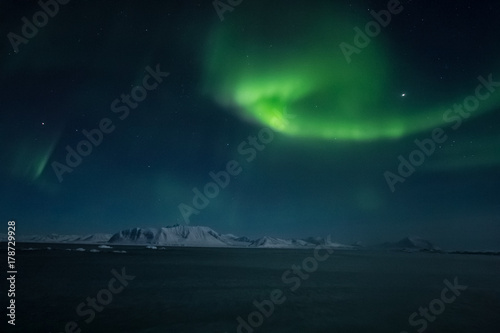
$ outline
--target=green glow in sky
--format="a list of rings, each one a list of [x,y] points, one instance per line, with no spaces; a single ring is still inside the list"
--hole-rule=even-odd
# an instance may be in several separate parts
[[[216,25],[207,43],[206,75],[206,92],[210,94],[223,106],[235,111],[244,118],[256,121],[277,131],[291,136],[361,141],[366,140],[399,138],[443,125],[443,113],[455,103],[461,103],[466,96],[444,96],[439,105],[408,102],[409,94],[402,96],[405,88],[395,89],[393,85],[395,66],[398,62],[398,57],[382,32],[379,36],[374,37],[368,46],[348,64],[339,47],[340,42],[352,43],[354,36],[353,26],[362,26],[358,20],[350,19],[345,15],[321,12],[314,15],[296,14],[288,18],[292,23],[286,21],[266,31],[261,26],[241,17]],[[499,98],[482,103],[475,115],[491,109],[499,104]],[[283,116],[285,110],[296,117],[292,119]],[[470,92],[474,92],[475,85],[471,85]]]
[[[34,141],[31,137],[25,141],[18,144],[14,153],[11,168],[12,174],[26,179],[31,181],[35,181],[40,177],[44,170],[57,143],[57,139]]]

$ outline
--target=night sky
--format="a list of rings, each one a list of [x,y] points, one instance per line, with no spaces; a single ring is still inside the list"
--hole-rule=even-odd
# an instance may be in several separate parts
[[[332,235],[333,240],[346,243],[361,241],[367,245],[417,234],[446,249],[500,249],[500,138],[498,134],[500,103],[500,2],[492,1],[386,1],[244,1],[95,1],[76,0],[60,5],[54,16],[35,15],[39,32],[23,26],[42,8],[36,1],[1,1],[0,90],[0,209],[2,221],[16,220],[19,234],[60,233],[64,234],[113,233],[129,227],[158,227],[176,224],[209,226],[218,232],[249,236],[303,237]],[[371,10],[379,14],[380,25]]]

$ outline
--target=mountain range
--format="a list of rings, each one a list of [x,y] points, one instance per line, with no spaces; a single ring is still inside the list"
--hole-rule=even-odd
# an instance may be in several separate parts
[[[318,245],[323,245],[331,248],[342,249],[360,249],[361,245],[349,245],[332,242],[329,237],[310,237],[302,239],[284,239],[266,236],[253,240],[246,237],[241,237],[230,234],[221,234],[206,226],[187,226],[176,225],[159,228],[137,228],[125,229],[113,234],[94,234],[82,236],[78,235],[64,235],[52,234],[41,236],[37,235],[27,236],[16,236],[16,242],[47,243],[101,244],[132,245],[170,246],[205,247],[238,247],[261,248],[312,248]],[[396,243],[384,243],[376,248],[408,251],[440,251],[432,243],[417,237],[408,237]],[[7,235],[0,233],[0,242],[7,242]]]

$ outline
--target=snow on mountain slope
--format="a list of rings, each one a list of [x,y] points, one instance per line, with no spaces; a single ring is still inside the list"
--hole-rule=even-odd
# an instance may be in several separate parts
[[[240,247],[248,247],[251,242],[251,240],[246,237],[241,237],[231,234],[220,234],[220,239],[227,244],[231,246]]]
[[[382,246],[383,248],[399,250],[410,251],[440,251],[440,248],[433,245],[430,241],[423,239],[419,237],[411,237],[409,236],[397,242],[393,243],[384,243]]]
[[[199,226],[177,226],[158,228],[136,228],[123,230],[115,234],[110,238],[109,243],[124,244],[150,244],[172,246],[192,246],[221,247],[230,246],[231,244],[227,243],[226,239],[210,228]]]
[[[76,240],[76,242],[87,243],[107,243],[112,236],[112,234],[90,234],[92,235],[88,235],[80,237]]]
[[[240,247],[263,248],[313,248],[318,245],[322,245],[333,248],[340,249],[349,249],[354,247],[332,242],[329,237],[325,238],[319,237],[312,237],[305,239],[284,239],[265,236],[256,240],[252,240],[246,237],[241,237],[231,234],[220,234],[208,227],[200,226],[185,226],[175,225],[159,228],[136,228],[126,229],[112,235],[108,234],[74,235],[64,235],[54,234],[44,235],[22,236],[18,235],[15,241],[22,242],[52,243],[106,244],[110,243],[126,245],[145,245],[205,247]],[[0,242],[7,242],[7,234],[0,234]]]
[[[331,241],[330,236],[329,236],[325,238],[321,237],[309,237],[302,240],[306,242],[314,245],[314,246],[318,245],[322,245],[327,247],[341,249],[354,249],[357,247],[350,245],[349,245],[333,242]]]
[[[253,241],[249,244],[249,246],[254,247],[277,248],[288,247],[292,246],[291,241],[272,237],[265,236],[263,237]]]
[[[96,243],[105,243],[109,240],[112,235],[110,234],[93,234],[84,236],[78,235],[70,235],[50,234],[45,235],[16,235],[16,241],[19,242],[47,243],[87,243],[91,244]],[[5,242],[7,241],[7,235],[3,234],[0,234],[0,241]]]
[[[315,245],[306,241],[302,240],[292,239],[283,239],[272,237],[265,236],[258,239],[250,242],[249,245],[250,247],[269,248],[301,248],[314,247]]]

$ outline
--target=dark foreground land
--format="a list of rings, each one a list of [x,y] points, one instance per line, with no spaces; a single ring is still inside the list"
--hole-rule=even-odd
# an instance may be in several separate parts
[[[239,332],[243,333],[260,332],[340,333],[369,332],[461,332],[500,333],[500,256],[445,254],[350,251],[336,251],[327,258],[324,251],[320,253],[324,261],[318,261],[313,250],[172,248],[152,250],[141,247],[116,247],[96,253],[88,252],[98,246],[18,244],[16,256],[17,269],[16,292],[16,326],[6,325],[7,317],[3,314],[2,332],[108,332],[152,333],[161,332]],[[85,252],[73,251],[79,247],[86,248]],[[113,250],[126,250],[126,253],[114,253]],[[9,289],[3,284],[2,293]],[[237,321],[240,316],[245,324]],[[37,250],[22,250],[31,247]]]

